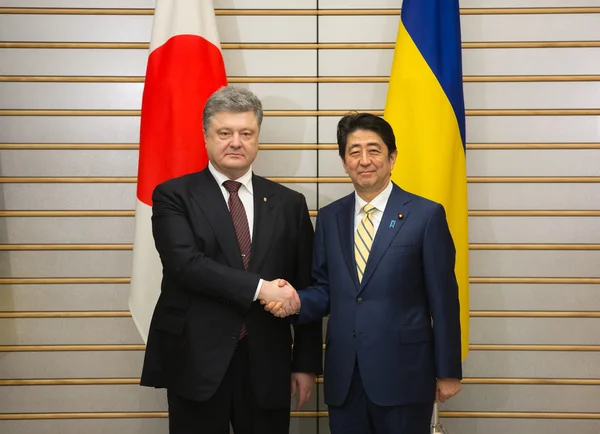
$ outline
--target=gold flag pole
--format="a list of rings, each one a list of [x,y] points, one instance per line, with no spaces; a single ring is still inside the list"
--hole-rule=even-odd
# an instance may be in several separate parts
[[[439,421],[439,415],[438,402],[434,403],[433,414],[433,418],[431,428],[431,434],[448,434],[447,432]]]

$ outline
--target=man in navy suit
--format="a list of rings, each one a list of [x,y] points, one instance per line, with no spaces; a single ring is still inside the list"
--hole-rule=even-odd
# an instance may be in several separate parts
[[[443,207],[437,203],[404,191],[389,179],[397,154],[394,134],[391,126],[381,118],[367,113],[344,116],[338,124],[337,137],[342,165],[354,184],[355,192],[321,209],[317,218],[313,260],[313,286],[298,292],[302,304],[298,313],[274,303],[267,304],[265,308],[278,316],[294,314],[292,321],[300,325],[328,315],[324,383],[325,401],[329,408],[331,434],[429,434],[434,401],[444,401],[460,391],[462,376],[458,287],[454,272],[455,250]]]

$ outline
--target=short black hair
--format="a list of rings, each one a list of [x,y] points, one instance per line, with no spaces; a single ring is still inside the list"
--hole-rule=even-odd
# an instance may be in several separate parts
[[[396,149],[396,142],[394,133],[390,124],[381,117],[368,113],[360,113],[354,112],[346,115],[338,122],[337,131],[337,142],[340,156],[344,161],[348,135],[360,129],[371,131],[379,135],[388,148],[388,154],[391,155]]]

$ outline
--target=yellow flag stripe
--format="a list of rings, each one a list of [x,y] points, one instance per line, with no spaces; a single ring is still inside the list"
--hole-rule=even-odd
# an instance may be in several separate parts
[[[398,155],[391,179],[404,189],[442,204],[445,209],[450,229],[456,248],[456,262],[455,271],[458,282],[461,307],[462,353],[464,358],[468,351],[469,336],[468,259],[468,229],[466,167],[465,155],[458,123],[453,109],[440,84],[401,22],[399,28],[384,117],[393,127],[397,142]]]

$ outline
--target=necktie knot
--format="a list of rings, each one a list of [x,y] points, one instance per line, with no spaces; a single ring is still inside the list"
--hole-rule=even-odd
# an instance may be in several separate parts
[[[370,204],[365,204],[362,209],[367,215],[371,216],[377,208]]]
[[[240,188],[242,184],[242,183],[235,181],[229,180],[223,181],[223,185],[228,192],[231,193],[237,193]]]

